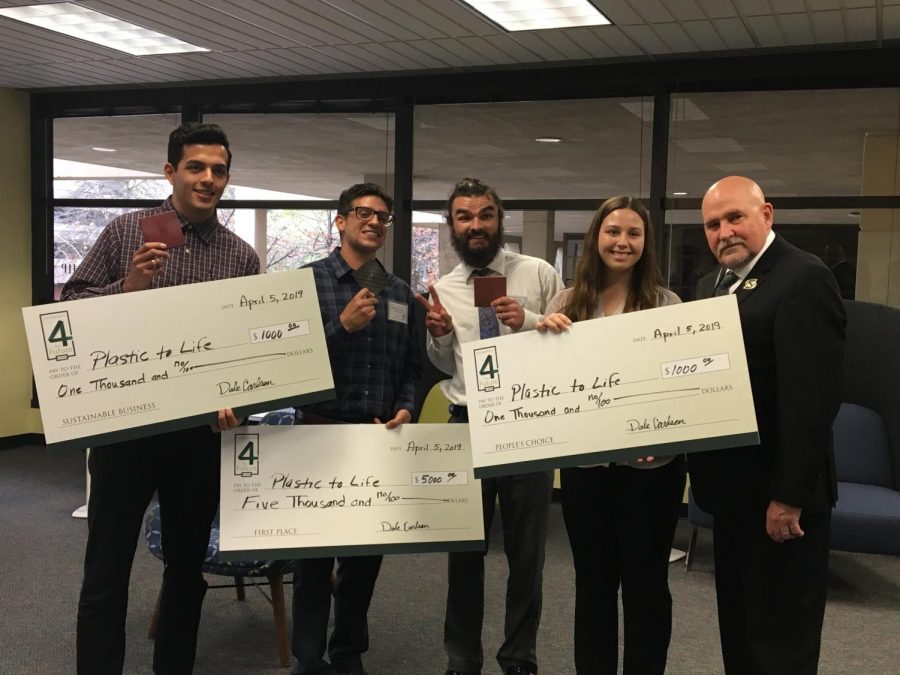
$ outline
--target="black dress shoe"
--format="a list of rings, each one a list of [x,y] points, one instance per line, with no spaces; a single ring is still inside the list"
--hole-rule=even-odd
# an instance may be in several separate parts
[[[536,675],[536,673],[528,669],[527,667],[518,665],[514,665],[509,667],[505,669],[505,675]]]

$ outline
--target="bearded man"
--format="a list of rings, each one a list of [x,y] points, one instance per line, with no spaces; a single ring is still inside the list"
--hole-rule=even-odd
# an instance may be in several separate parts
[[[449,197],[447,218],[452,244],[463,261],[431,288],[429,301],[417,296],[426,309],[427,353],[435,366],[452,376],[440,384],[450,403],[450,422],[468,423],[462,356],[462,343],[531,330],[542,318],[550,299],[564,287],[553,266],[543,260],[502,249],[503,207],[495,188],[476,178],[465,178],[455,186]],[[448,657],[447,675],[480,675],[483,666],[482,633],[484,602],[484,562],[495,505],[499,498],[503,526],[504,546],[509,566],[506,599],[505,638],[496,657],[505,675],[525,675],[537,672],[536,640],[541,610],[543,569],[549,505],[552,492],[552,472],[548,471],[481,479],[486,551],[448,553],[449,585],[445,621],[444,642]],[[489,308],[474,306],[474,278],[478,276],[505,276],[507,294],[494,300]]]

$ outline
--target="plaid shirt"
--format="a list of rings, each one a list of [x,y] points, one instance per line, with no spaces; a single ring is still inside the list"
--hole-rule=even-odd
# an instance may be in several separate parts
[[[189,224],[182,214],[176,212],[185,234],[186,245],[170,249],[164,273],[152,280],[151,289],[258,274],[260,269],[259,258],[251,246],[220,224],[215,214],[203,223]],[[131,267],[133,255],[145,242],[139,221],[145,217],[174,210],[170,196],[160,207],[125,214],[116,218],[106,226],[91,249],[65,285],[60,296],[63,301],[86,297],[122,293],[121,284]]]
[[[409,285],[388,272],[391,285],[378,294],[375,317],[364,329],[351,334],[345,330],[338,316],[361,288],[352,274],[352,270],[340,254],[339,246],[329,256],[307,265],[313,270],[326,338],[337,399],[304,408],[317,414],[346,422],[369,423],[376,417],[385,423],[401,409],[407,409],[414,415],[415,388],[422,373],[418,330],[415,320],[415,300]],[[406,321],[388,319],[389,302],[403,307],[395,313],[399,316],[406,312]]]

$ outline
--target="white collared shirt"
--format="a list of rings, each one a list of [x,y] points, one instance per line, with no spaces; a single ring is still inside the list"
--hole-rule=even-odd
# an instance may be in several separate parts
[[[445,336],[434,338],[429,334],[427,340],[427,354],[437,368],[450,375],[452,379],[441,382],[441,389],[450,402],[459,405],[467,405],[462,360],[462,343],[480,340],[478,308],[474,306],[474,285],[472,280],[475,269],[462,261],[449,273],[440,279],[435,285],[440,301],[451,317],[453,330]],[[550,300],[564,287],[562,281],[552,265],[541,259],[515,253],[502,249],[487,267],[498,274],[506,277],[507,295],[517,301],[525,310],[524,324],[519,331],[515,331],[500,322],[499,331],[500,336],[533,329],[538,321],[542,319]]]

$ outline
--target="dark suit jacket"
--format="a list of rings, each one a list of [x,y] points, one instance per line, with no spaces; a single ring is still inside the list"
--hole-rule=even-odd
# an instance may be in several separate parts
[[[739,515],[765,509],[771,498],[815,513],[829,510],[837,497],[831,434],[832,423],[839,408],[846,316],[835,279],[823,262],[777,236],[736,291],[761,445],[688,455],[691,483],[698,506],[713,514]],[[698,281],[698,299],[712,296],[718,270]]]

